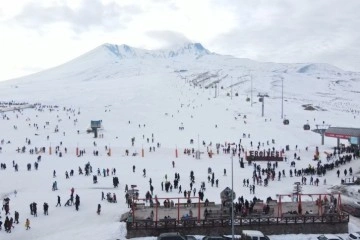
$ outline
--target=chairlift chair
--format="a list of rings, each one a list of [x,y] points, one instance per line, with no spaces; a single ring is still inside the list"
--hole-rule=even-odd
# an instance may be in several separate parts
[[[307,131],[308,130],[310,130],[310,125],[308,124],[304,124],[303,129]]]
[[[289,125],[289,120],[288,119],[284,119],[283,122],[284,125]]]

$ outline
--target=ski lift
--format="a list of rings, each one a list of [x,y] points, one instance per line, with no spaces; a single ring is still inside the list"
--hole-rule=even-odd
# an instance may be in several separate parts
[[[238,93],[235,93],[236,98],[238,95]]]
[[[263,102],[263,97],[261,97],[260,99],[259,97],[259,102]]]
[[[307,124],[304,124],[303,129],[307,131],[308,130],[310,130],[310,126],[307,122]]]
[[[227,96],[230,96],[230,93],[227,93]]]
[[[283,122],[284,125],[289,125],[289,120],[288,119],[284,119]]]
[[[248,98],[247,96],[246,101],[249,102],[250,100],[249,96]]]

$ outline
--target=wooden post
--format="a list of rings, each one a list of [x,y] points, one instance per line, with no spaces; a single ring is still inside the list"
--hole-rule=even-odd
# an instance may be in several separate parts
[[[200,197],[198,197],[198,223],[200,223],[200,211],[201,213],[200,208]]]
[[[78,157],[79,153],[79,148],[77,146],[76,150],[76,154]]]
[[[157,222],[158,220],[158,203],[157,205],[158,200],[159,199],[155,198],[156,210],[156,217],[155,221]]]
[[[49,155],[53,154],[52,153],[52,149],[50,145],[49,150]]]
[[[281,197],[281,195],[279,195],[278,210],[278,217],[283,217],[281,216],[282,212]]]
[[[176,147],[175,152],[175,157],[178,158],[178,151]]]
[[[179,199],[181,198],[178,198],[178,208],[177,206],[178,214],[178,223],[180,220],[180,204]]]
[[[142,147],[141,154],[143,158],[144,156],[144,149]]]
[[[336,208],[340,211],[341,211],[341,207],[342,203],[341,199],[341,195],[339,192],[338,197],[337,204]]]

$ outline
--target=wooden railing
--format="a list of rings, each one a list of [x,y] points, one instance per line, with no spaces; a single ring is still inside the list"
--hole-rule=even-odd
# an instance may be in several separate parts
[[[282,217],[272,217],[242,218],[238,218],[234,219],[234,225],[237,226],[260,225],[301,224],[326,223],[342,223],[349,222],[349,214],[330,214],[332,215],[314,216],[308,216],[304,215],[300,216]],[[127,222],[127,228],[132,230],[137,229],[160,228],[178,228],[201,227],[227,227],[231,225],[231,219],[215,219],[201,220],[199,221],[195,219],[183,220],[170,219],[168,220],[163,219],[158,221],[146,220],[137,220],[134,222]]]

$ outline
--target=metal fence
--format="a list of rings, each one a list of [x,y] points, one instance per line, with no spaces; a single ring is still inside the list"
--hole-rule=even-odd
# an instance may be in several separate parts
[[[298,224],[331,223],[344,223],[349,222],[349,214],[330,214],[332,215],[315,216],[311,216],[303,215],[299,216],[283,217],[257,217],[247,218],[238,218],[234,219],[234,225],[237,226],[262,225],[275,225]],[[198,221],[197,219],[186,219],[181,220],[171,219],[162,219],[158,221],[146,220],[138,220],[134,222],[127,222],[127,229],[130,230],[138,229],[161,228],[172,228],[215,227],[227,227],[231,225],[231,219],[210,219],[202,220]]]

